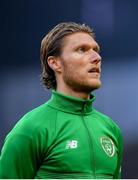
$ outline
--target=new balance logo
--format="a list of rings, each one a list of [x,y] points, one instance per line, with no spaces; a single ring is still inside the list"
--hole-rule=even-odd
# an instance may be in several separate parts
[[[78,144],[78,141],[74,140],[69,140],[71,141],[67,141],[66,145],[66,149],[73,149],[77,148]]]

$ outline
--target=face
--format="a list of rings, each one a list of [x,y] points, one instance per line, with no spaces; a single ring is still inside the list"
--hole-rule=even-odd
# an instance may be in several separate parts
[[[77,33],[75,33],[66,37],[65,38],[64,40],[62,52],[60,58],[59,56],[61,63],[61,77],[65,85],[67,86],[75,91],[83,92],[87,92],[89,93],[95,89],[99,88],[101,85],[100,77],[101,69],[101,58],[98,52],[99,52],[99,47],[97,43],[89,34],[81,32]]]

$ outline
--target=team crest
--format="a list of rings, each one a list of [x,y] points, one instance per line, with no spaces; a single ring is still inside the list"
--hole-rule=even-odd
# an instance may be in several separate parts
[[[110,138],[106,137],[101,137],[100,140],[102,147],[104,151],[109,157],[113,157],[115,153],[115,147],[113,142]]]

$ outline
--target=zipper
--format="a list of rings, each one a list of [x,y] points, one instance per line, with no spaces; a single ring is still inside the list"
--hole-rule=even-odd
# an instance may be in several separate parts
[[[82,116],[82,121],[87,133],[88,137],[88,141],[89,145],[90,153],[91,164],[90,164],[92,172],[94,173],[94,178],[96,178],[95,169],[96,168],[95,165],[94,150],[93,142],[90,134],[91,134],[87,125],[84,118],[83,112],[87,104],[85,103],[87,102],[85,102],[82,109],[82,113],[81,116],[82,114],[81,118]]]

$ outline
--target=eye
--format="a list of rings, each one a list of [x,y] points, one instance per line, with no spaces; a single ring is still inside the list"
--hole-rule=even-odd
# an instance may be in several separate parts
[[[79,47],[78,49],[77,47],[77,52],[82,53],[86,52],[87,50],[87,48],[85,47]]]
[[[99,46],[96,46],[93,50],[99,54],[100,53],[100,49]]]

